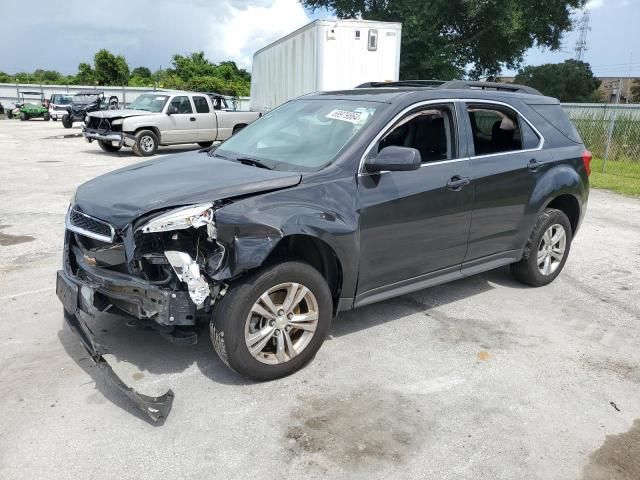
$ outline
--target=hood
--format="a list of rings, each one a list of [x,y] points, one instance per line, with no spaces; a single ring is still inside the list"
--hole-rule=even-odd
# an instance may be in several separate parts
[[[143,110],[121,109],[123,110],[103,110],[90,113],[89,116],[95,118],[104,118],[108,119],[117,118],[125,118],[133,116],[152,115],[156,113]]]
[[[75,198],[75,207],[87,214],[111,223],[116,229],[121,229],[139,217],[155,210],[198,203],[210,202],[249,194],[280,189],[294,186],[300,183],[302,176],[298,173],[267,170],[209,156],[205,153],[194,152],[178,154],[137,164],[105,174],[81,185],[77,190]]]

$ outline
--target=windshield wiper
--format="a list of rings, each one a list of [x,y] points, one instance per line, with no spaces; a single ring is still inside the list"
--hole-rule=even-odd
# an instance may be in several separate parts
[[[262,162],[261,161],[254,158],[246,157],[239,157],[235,159],[235,160],[245,165],[253,166],[270,170],[273,170],[273,167],[267,165]]]

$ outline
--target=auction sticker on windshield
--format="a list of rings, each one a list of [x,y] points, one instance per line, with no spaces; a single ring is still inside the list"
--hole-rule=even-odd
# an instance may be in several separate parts
[[[344,121],[351,123],[359,123],[362,115],[362,112],[357,111],[355,112],[343,110],[336,109],[327,114],[326,118],[334,119]]]

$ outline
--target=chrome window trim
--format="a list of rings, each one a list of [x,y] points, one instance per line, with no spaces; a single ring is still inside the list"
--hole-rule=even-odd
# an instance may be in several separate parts
[[[436,165],[461,161],[467,161],[473,159],[487,158],[509,154],[516,152],[521,153],[532,152],[542,150],[545,143],[545,138],[537,128],[515,107],[505,102],[482,99],[442,99],[422,101],[409,106],[396,115],[374,138],[370,143],[366,149],[360,160],[358,171],[358,175],[371,175],[363,169],[366,159],[373,147],[385,134],[389,132],[394,124],[405,115],[411,111],[422,106],[438,104],[454,104],[460,102],[464,103],[496,105],[508,108],[513,111],[529,125],[540,139],[538,146],[532,149],[517,150],[483,155],[474,155],[474,156],[428,163],[422,164],[420,168],[432,165]],[[459,136],[459,130],[455,133]],[[377,173],[385,173],[384,171]]]
[[[97,222],[105,225],[109,227],[112,236],[109,237],[102,235],[83,229],[72,224],[70,218],[71,213],[74,208],[69,208],[67,214],[65,218],[65,227],[66,229],[90,238],[98,240],[107,243],[112,243],[115,236],[115,231],[113,227],[108,223],[94,217],[85,214],[75,209],[75,213],[79,214],[85,217]]]

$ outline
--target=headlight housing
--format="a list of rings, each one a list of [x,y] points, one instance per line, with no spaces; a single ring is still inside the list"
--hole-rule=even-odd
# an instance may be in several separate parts
[[[157,233],[192,228],[199,228],[206,225],[209,238],[216,238],[213,203],[206,203],[174,209],[155,217],[143,225],[140,229],[143,233]]]
[[[124,121],[124,119],[122,118],[118,119],[116,119],[111,122],[111,125],[114,126],[122,125]]]

